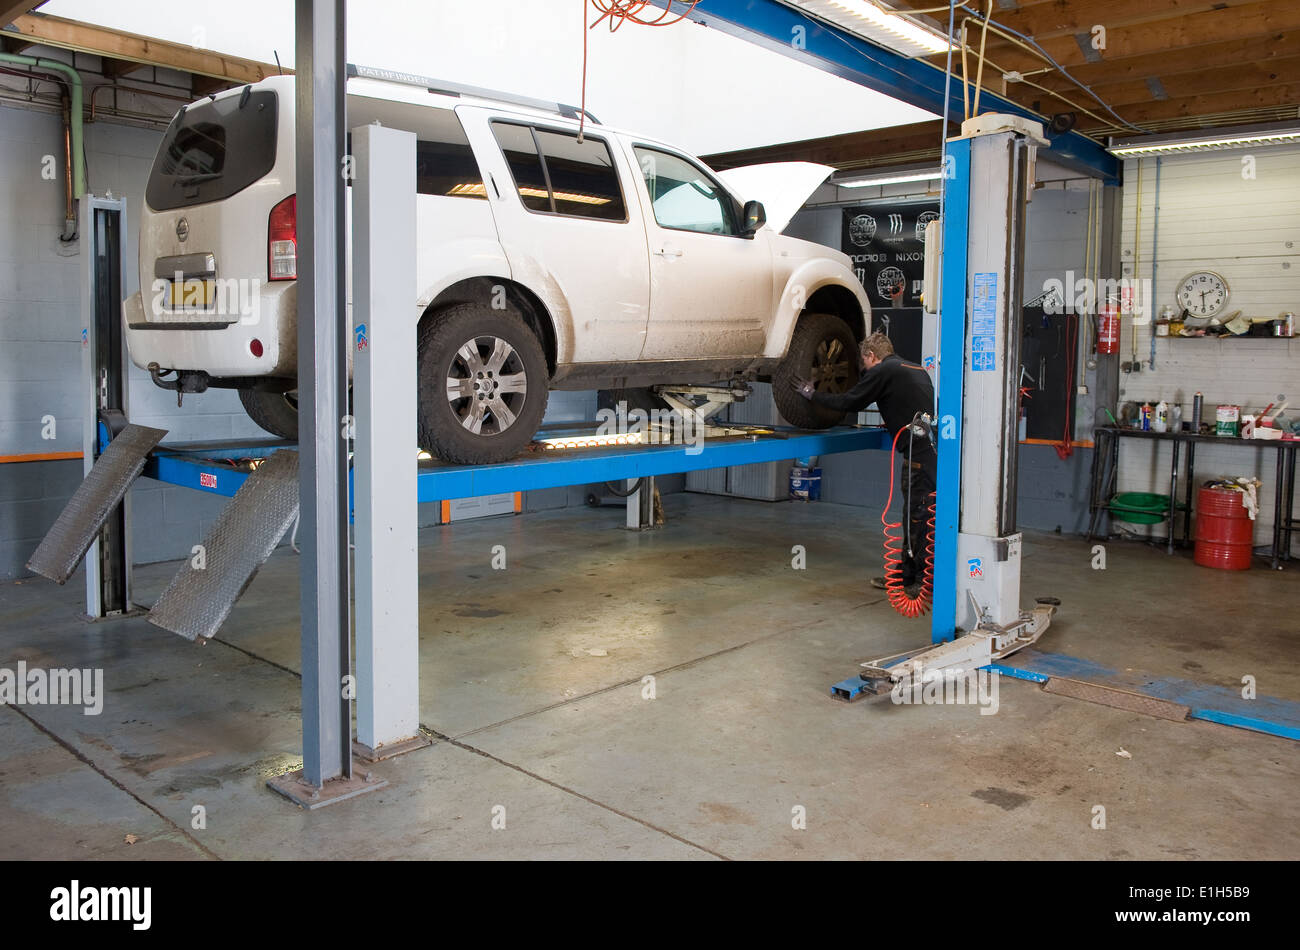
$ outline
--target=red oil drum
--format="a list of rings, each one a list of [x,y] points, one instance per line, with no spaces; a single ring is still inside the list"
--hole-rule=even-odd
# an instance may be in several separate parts
[[[1254,523],[1242,503],[1242,493],[1229,489],[1202,487],[1197,496],[1194,560],[1197,565],[1226,570],[1245,570],[1251,567]]]

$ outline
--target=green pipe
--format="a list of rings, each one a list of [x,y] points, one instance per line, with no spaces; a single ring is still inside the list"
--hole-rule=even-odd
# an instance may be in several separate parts
[[[0,52],[0,62],[27,66],[60,73],[68,77],[70,105],[70,125],[74,194],[76,200],[85,194],[85,171],[83,145],[83,89],[81,77],[74,68],[62,62],[45,58]]]

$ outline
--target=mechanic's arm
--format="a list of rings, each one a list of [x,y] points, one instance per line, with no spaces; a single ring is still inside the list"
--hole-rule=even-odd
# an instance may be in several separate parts
[[[861,411],[876,401],[884,392],[887,380],[878,365],[863,372],[858,381],[848,392],[839,394],[815,392],[810,397],[813,403],[836,411],[847,412]]]

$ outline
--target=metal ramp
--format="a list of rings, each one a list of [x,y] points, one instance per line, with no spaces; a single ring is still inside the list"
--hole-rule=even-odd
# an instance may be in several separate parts
[[[142,472],[149,454],[166,434],[165,430],[130,424],[109,443],[27,563],[27,569],[62,585],[72,575],[107,520],[123,499],[133,482]]]
[[[288,449],[274,452],[249,475],[204,538],[201,552],[190,558],[165,589],[147,617],[150,623],[191,640],[214,636],[249,583],[297,517],[299,509],[298,453]]]

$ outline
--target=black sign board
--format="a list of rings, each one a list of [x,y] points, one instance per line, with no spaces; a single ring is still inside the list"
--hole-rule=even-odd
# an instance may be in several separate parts
[[[921,297],[924,268],[924,231],[927,224],[939,217],[938,201],[910,201],[866,206],[846,207],[843,211],[841,250],[852,259],[855,272],[870,299],[873,315],[873,329],[880,329],[887,333],[900,357],[913,362],[921,362],[922,322]]]

